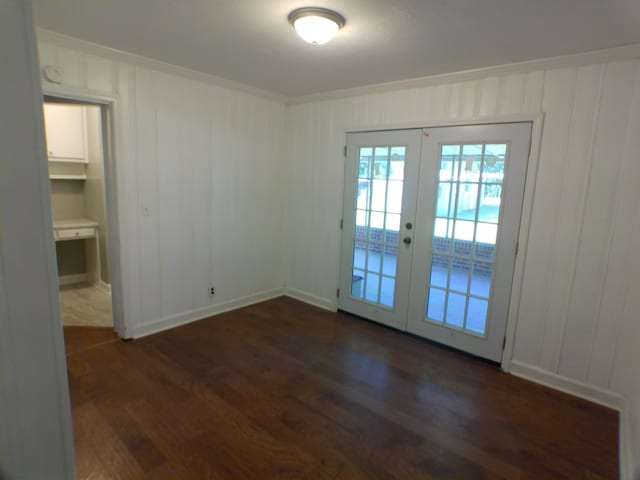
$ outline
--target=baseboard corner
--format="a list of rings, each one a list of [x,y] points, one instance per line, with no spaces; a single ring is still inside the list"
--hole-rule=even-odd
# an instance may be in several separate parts
[[[329,299],[312,294],[295,288],[288,287],[284,289],[283,294],[284,295],[289,297],[314,306],[333,312],[337,311],[337,306],[334,301]]]

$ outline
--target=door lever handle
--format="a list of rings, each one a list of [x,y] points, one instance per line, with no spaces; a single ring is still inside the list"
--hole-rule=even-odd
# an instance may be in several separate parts
[[[408,236],[404,238],[403,241],[405,245],[410,245],[412,241],[411,237],[408,237]]]

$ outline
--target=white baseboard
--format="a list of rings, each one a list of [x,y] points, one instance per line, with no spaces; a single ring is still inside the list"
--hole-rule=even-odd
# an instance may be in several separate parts
[[[200,320],[229,311],[233,310],[278,297],[284,294],[282,288],[276,288],[225,302],[185,312],[167,317],[140,325],[135,326],[131,329],[130,338],[138,338],[156,333]]]
[[[336,305],[332,300],[321,297],[293,288],[288,287],[284,289],[283,294],[290,297],[295,299],[318,307],[333,312],[337,311]]]
[[[630,415],[627,406],[620,411],[619,418],[619,460],[620,480],[631,480],[631,477],[633,469],[632,461],[630,431],[631,427],[630,420]]]
[[[616,410],[621,412],[626,407],[626,399],[622,396],[614,392],[591,385],[544,370],[540,368],[523,363],[514,359],[511,363],[510,373],[517,376],[549,387],[587,400]]]
[[[81,274],[67,275],[61,276],[60,275],[58,279],[59,285],[67,285],[89,281],[89,277],[87,273],[83,273]]]
[[[110,295],[111,293],[111,285],[101,280],[100,280],[98,284],[96,284],[98,287],[106,293]]]
[[[633,462],[631,449],[630,428],[631,430],[629,411],[627,401],[624,397],[614,392],[571,379],[518,361],[513,359],[510,369],[510,373],[517,376],[584,399],[619,411],[619,461],[620,479],[625,480],[632,480]]]
[[[640,475],[637,474],[636,457],[640,452],[634,453],[632,445],[632,428],[633,430],[631,415],[628,401],[626,401],[625,406],[620,412],[619,451],[620,449],[620,478],[623,480],[640,480]],[[633,476],[636,471],[636,477]]]

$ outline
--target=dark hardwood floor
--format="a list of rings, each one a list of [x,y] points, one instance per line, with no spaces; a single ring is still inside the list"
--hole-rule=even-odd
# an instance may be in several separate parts
[[[508,375],[489,364],[345,314],[327,312],[284,297],[137,340],[120,342],[109,329],[83,336],[82,329],[66,330],[78,479],[133,479],[280,478],[338,479],[381,478],[540,479],[617,478],[617,412]]]

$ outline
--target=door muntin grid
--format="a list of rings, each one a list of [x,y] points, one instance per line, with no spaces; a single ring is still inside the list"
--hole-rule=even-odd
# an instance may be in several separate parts
[[[393,309],[395,296],[397,275],[397,258],[400,245],[400,231],[404,182],[405,159],[407,147],[403,145],[385,145],[381,146],[362,146],[358,148],[358,173],[355,203],[355,220],[353,241],[352,275],[350,293],[352,298],[378,305],[384,308]]]
[[[503,181],[505,173],[505,164],[508,157],[509,143],[457,143],[440,145],[439,165],[436,192],[436,203],[426,313],[426,320],[456,330],[486,338],[486,328],[496,261],[496,245],[501,207]]]

